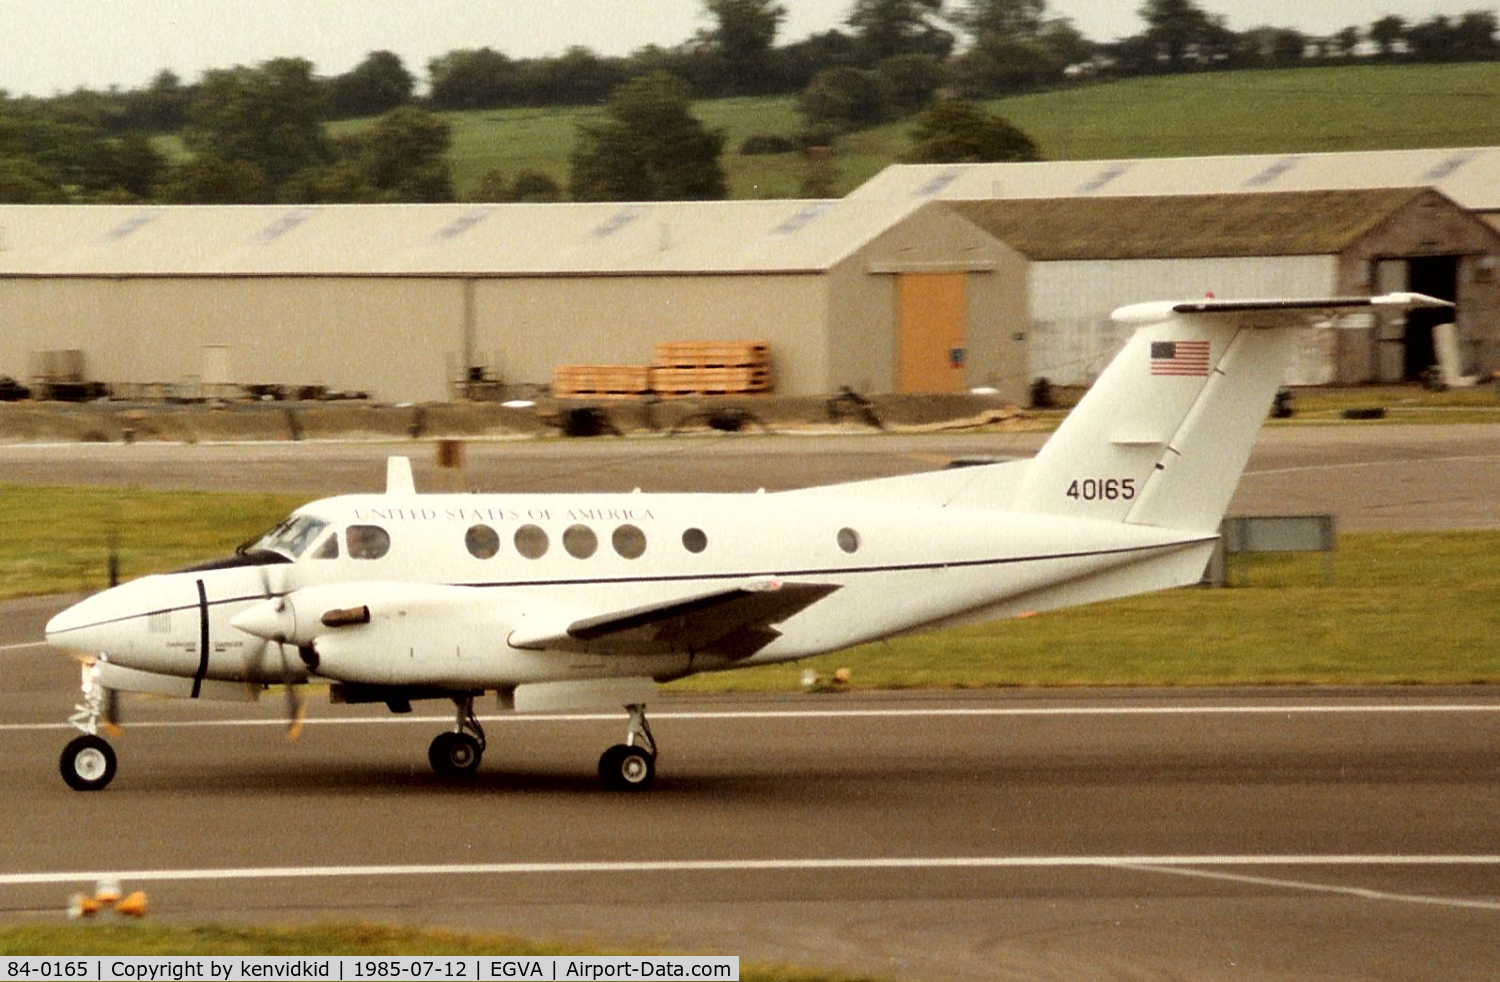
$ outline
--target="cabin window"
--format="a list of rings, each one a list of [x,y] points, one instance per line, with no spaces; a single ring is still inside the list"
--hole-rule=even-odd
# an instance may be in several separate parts
[[[334,533],[329,535],[324,541],[312,554],[311,559],[338,559],[340,554],[338,534]]]
[[[549,545],[548,537],[545,531],[536,525],[528,524],[517,529],[513,538],[517,552],[524,557],[530,559],[538,559],[547,552]]]
[[[696,528],[688,528],[682,535],[682,543],[685,549],[692,553],[701,553],[707,548],[707,537],[703,530]]]
[[[586,559],[594,554],[598,546],[598,537],[592,529],[583,525],[572,525],[564,531],[562,540],[565,550],[572,556],[579,559]]]
[[[839,530],[836,537],[839,546],[844,552],[852,554],[859,549],[861,542],[859,534],[851,528],[846,527]]]
[[[622,558],[633,559],[639,558],[646,551],[646,537],[643,531],[635,525],[621,525],[614,530],[611,538],[614,549]]]
[[[498,553],[500,543],[498,534],[491,526],[479,524],[469,528],[465,535],[465,545],[469,553],[477,559],[490,559]]]
[[[387,531],[381,527],[372,525],[351,525],[346,530],[345,536],[349,558],[360,560],[373,560],[383,558],[390,550],[391,540]]]

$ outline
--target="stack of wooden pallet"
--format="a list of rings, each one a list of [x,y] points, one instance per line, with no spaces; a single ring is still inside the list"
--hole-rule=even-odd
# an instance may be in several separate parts
[[[771,388],[769,345],[762,341],[680,341],[659,343],[655,349],[655,361],[651,373],[651,386],[658,394],[665,397],[697,395],[733,395],[769,392]]]
[[[562,365],[556,367],[551,394],[559,398],[617,399],[638,398],[649,394],[651,386],[651,367],[646,365]]]

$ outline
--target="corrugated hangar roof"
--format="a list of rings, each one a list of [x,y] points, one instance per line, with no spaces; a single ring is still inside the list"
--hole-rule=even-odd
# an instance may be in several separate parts
[[[780,200],[663,203],[262,206],[142,206],[0,205],[0,275],[233,275],[603,275],[821,271],[829,268],[887,229],[911,207],[898,201]]]
[[[1171,198],[1122,196],[968,201],[949,202],[952,210],[1033,260],[1134,259],[1336,254],[1389,218],[1397,209],[1426,194],[1441,202],[1443,197],[1425,188],[1393,188],[1385,189],[1176,196]]]
[[[1182,195],[1433,186],[1467,209],[1478,212],[1500,211],[1500,147],[1460,148],[1324,153],[970,164],[898,165],[887,168],[849,195],[852,200],[884,199],[898,201]]]

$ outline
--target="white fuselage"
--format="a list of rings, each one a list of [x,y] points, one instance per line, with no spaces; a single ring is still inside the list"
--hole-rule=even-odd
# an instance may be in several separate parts
[[[214,680],[304,681],[311,675],[373,685],[492,689],[543,681],[636,676],[663,678],[806,657],[956,618],[1024,610],[1028,594],[1201,544],[1204,536],[1161,529],[938,504],[882,503],[853,495],[791,494],[357,495],[315,501],[295,513],[326,523],[300,544],[295,561],[148,576],[84,600],[49,624],[49,639],[68,648],[104,653],[111,662],[141,671]],[[728,587],[782,581],[838,587],[826,597],[776,624],[771,636],[751,652],[592,648],[585,642],[539,648],[518,641],[603,611],[619,611],[691,597]],[[268,598],[278,598],[281,643],[265,640],[229,623]],[[352,536],[373,527],[389,538],[378,559],[351,555]],[[368,607],[369,622],[330,630],[317,623],[326,610]],[[310,666],[297,652],[316,638],[319,656]]]

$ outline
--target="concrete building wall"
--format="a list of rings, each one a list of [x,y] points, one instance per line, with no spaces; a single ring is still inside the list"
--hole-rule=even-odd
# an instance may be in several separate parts
[[[1045,377],[1059,385],[1089,385],[1124,345],[1132,329],[1114,324],[1108,317],[1116,307],[1151,300],[1200,298],[1210,293],[1221,299],[1290,296],[1328,296],[1336,280],[1335,256],[1294,256],[1290,257],[1147,260],[1088,260],[1033,263],[1030,282],[1032,329],[1030,351],[1031,375]],[[1332,381],[1333,330],[1310,332],[1286,380],[1292,384],[1316,384]]]
[[[458,281],[435,279],[305,278],[137,278],[103,279],[61,277],[0,280],[0,309],[6,310],[4,331],[0,331],[0,372],[24,379],[31,374],[32,352],[74,348],[84,350],[89,379],[107,382],[192,384],[203,376],[206,366],[205,346],[222,346],[229,380],[240,383],[317,384],[340,389],[361,389],[383,400],[436,400],[446,398],[445,352],[458,350],[463,319],[462,290]]]
[[[474,281],[474,356],[479,363],[494,364],[503,380],[517,384],[550,382],[557,364],[650,364],[657,342],[687,340],[752,340],[770,342],[775,392],[812,395],[828,391],[826,331],[828,291],[822,274],[719,275],[493,278]]]

